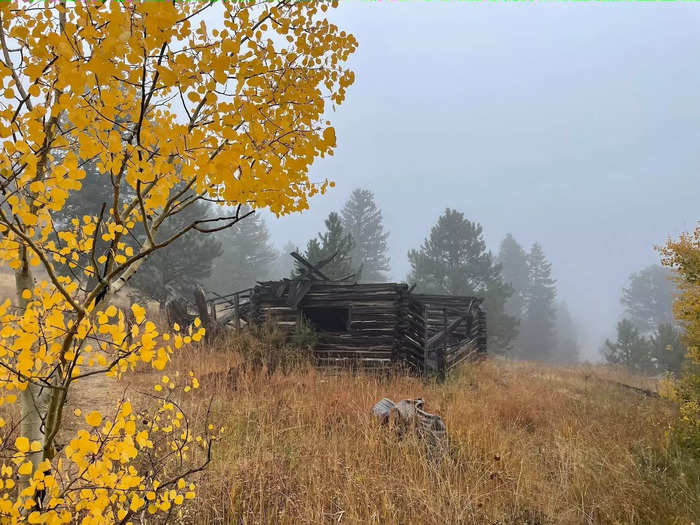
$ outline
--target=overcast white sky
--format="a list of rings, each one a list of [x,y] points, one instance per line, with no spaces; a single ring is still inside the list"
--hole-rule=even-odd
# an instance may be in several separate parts
[[[354,187],[373,190],[391,235],[392,278],[402,281],[409,270],[405,252],[419,245],[445,207],[455,207],[483,225],[487,242],[494,252],[508,231],[526,247],[538,240],[552,262],[560,293],[581,326],[588,354],[595,353],[603,337],[611,333],[621,312],[619,294],[628,274],[659,259],[652,247],[672,235],[693,228],[700,215],[700,5],[628,3],[516,3],[412,1],[382,2],[346,0],[332,18],[357,38],[360,46],[351,63],[357,77],[345,104],[333,116],[339,144],[335,156],[316,164],[313,178],[333,178],[338,187],[313,201],[309,212],[268,222],[278,248],[290,240],[301,246],[320,229],[327,212],[340,208]]]

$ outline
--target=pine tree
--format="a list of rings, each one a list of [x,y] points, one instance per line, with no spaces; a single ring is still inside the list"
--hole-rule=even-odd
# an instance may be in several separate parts
[[[512,293],[512,288],[502,280],[500,265],[495,263],[491,253],[486,248],[481,224],[468,221],[462,213],[451,209],[447,209],[432,228],[429,236],[418,250],[411,250],[408,255],[412,269],[407,282],[416,284],[418,292],[484,297],[484,305],[487,315],[489,342],[491,349],[496,352],[506,350],[517,333],[517,320],[504,312],[505,303]]]
[[[624,319],[617,324],[617,337],[614,343],[607,339],[605,341],[603,352],[605,358],[608,363],[621,365],[626,367],[633,371],[640,372],[649,372],[655,369],[652,359],[651,346],[650,342],[642,335],[634,324],[629,319]]]
[[[536,242],[532,247],[528,256],[529,285],[526,291],[526,309],[522,324],[520,341],[522,357],[530,359],[549,360],[554,357],[556,345],[555,330],[555,307],[556,287],[551,275],[551,265],[547,260],[540,245]]]
[[[574,363],[580,361],[580,350],[576,328],[567,306],[564,301],[558,303],[556,310],[556,320],[555,324],[556,342],[556,350],[554,360],[566,363]]]
[[[266,279],[272,276],[273,264],[278,256],[270,242],[270,235],[262,215],[253,214],[240,224],[217,233],[217,240],[222,244],[222,254],[214,262],[211,275],[206,282],[207,289],[222,294],[241,290],[254,286],[256,281]],[[250,210],[246,209],[242,213]]]
[[[388,233],[384,232],[382,213],[375,205],[373,192],[363,189],[356,189],[352,193],[341,212],[343,230],[352,236],[354,246],[351,254],[353,266],[357,268],[362,267],[361,280],[365,282],[382,282],[386,281],[389,268],[389,258],[387,254],[387,243]]]
[[[194,289],[205,285],[205,281],[210,275],[216,260],[222,253],[221,242],[213,235],[207,235],[194,231],[190,231],[163,249],[152,254],[147,261],[133,276],[129,281],[129,285],[137,296],[157,301],[162,308],[171,297],[182,297],[191,300]],[[167,239],[176,232],[195,221],[211,217],[213,212],[207,203],[200,201],[191,205],[182,212],[172,218],[171,222],[162,227],[156,237],[156,241]],[[249,218],[234,226],[235,229],[246,228]]]
[[[506,303],[505,310],[508,314],[522,320],[525,309],[525,297],[526,291],[529,285],[529,275],[527,255],[525,251],[513,237],[510,233],[502,240],[497,260],[502,267],[502,275],[504,282],[510,284],[513,289],[513,293]]]
[[[654,334],[650,337],[651,349],[651,353],[659,370],[665,372],[671,372],[679,376],[685,362],[686,348],[682,341],[682,334],[680,330],[672,324],[666,323],[658,326]]]
[[[351,254],[354,245],[352,237],[343,230],[340,217],[336,212],[331,212],[325,221],[326,231],[318,234],[318,238],[308,241],[304,257],[312,264],[316,264],[333,256],[332,260],[321,268],[322,273],[330,279],[340,279],[348,276],[353,273]],[[295,263],[294,277],[305,274],[305,268],[298,263]]]
[[[659,325],[673,323],[673,314],[672,310],[673,298],[676,288],[672,279],[673,274],[672,270],[656,265],[651,265],[629,276],[629,285],[623,291],[621,301],[625,308],[626,316],[644,334],[651,334]]]

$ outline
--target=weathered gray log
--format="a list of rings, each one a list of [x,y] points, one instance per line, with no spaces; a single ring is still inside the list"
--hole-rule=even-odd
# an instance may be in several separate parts
[[[320,262],[315,266],[308,261],[303,257],[296,252],[292,252],[290,255],[305,267],[305,271],[304,275],[309,274],[313,277],[313,273],[314,274],[324,280],[328,281],[330,279],[324,275],[319,269],[332,260],[337,254],[337,251],[331,258]]]
[[[447,437],[446,428],[440,416],[423,411],[424,403],[423,398],[406,399],[396,403],[387,398],[383,398],[372,408],[371,413],[378,419],[381,424],[390,424],[394,426],[399,434],[403,434],[407,429],[414,429],[419,436],[425,439],[432,445],[443,444]]]
[[[179,298],[170,299],[166,304],[166,310],[168,322],[171,327],[176,324],[184,328],[192,324],[196,316],[191,314],[187,311],[187,307],[183,300]]]

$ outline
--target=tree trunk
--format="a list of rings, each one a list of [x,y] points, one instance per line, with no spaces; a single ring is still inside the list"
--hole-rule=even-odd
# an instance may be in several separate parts
[[[19,396],[21,415],[21,435],[27,438],[30,442],[39,441],[44,447],[44,425],[51,389],[41,387],[30,383],[24,391],[20,392]],[[20,250],[21,266],[15,272],[16,291],[19,310],[23,315],[29,301],[21,296],[24,290],[32,290],[34,286],[34,281],[28,258],[27,248],[23,246]],[[35,469],[42,460],[42,450],[28,454],[28,459],[32,460]],[[28,482],[28,478],[23,477],[20,481],[24,487]]]
[[[106,294],[102,300],[109,304],[112,300],[121,290],[127,283],[130,278],[135,274],[148,257],[148,256],[136,261],[129,267],[115,280],[110,283]],[[150,240],[146,240],[141,248],[143,252],[153,247]]]

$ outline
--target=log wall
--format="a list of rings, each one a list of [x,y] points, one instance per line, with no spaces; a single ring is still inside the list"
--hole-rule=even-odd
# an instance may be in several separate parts
[[[422,366],[424,373],[436,373],[442,376],[469,357],[486,352],[485,336],[485,314],[480,306],[481,299],[472,297],[418,294],[413,294],[410,299],[415,303],[415,310],[422,310],[423,332],[422,346],[423,354]],[[429,343],[453,325],[457,325],[452,329],[447,334],[434,343]],[[482,327],[484,334],[482,338]]]
[[[479,306],[480,300],[472,298],[410,294],[407,285],[394,283],[360,284],[313,281],[299,295],[295,295],[302,287],[292,281],[276,281],[258,284],[252,292],[249,319],[258,324],[270,322],[285,330],[293,330],[306,309],[350,309],[348,329],[341,331],[316,330],[315,355],[318,363],[324,365],[336,365],[349,362],[366,366],[387,366],[393,363],[404,363],[414,370],[424,373],[437,373],[443,375],[478,347],[485,353],[485,339],[480,335],[481,326],[485,327],[485,318]],[[427,345],[448,325],[458,319],[463,319],[439,344]]]

